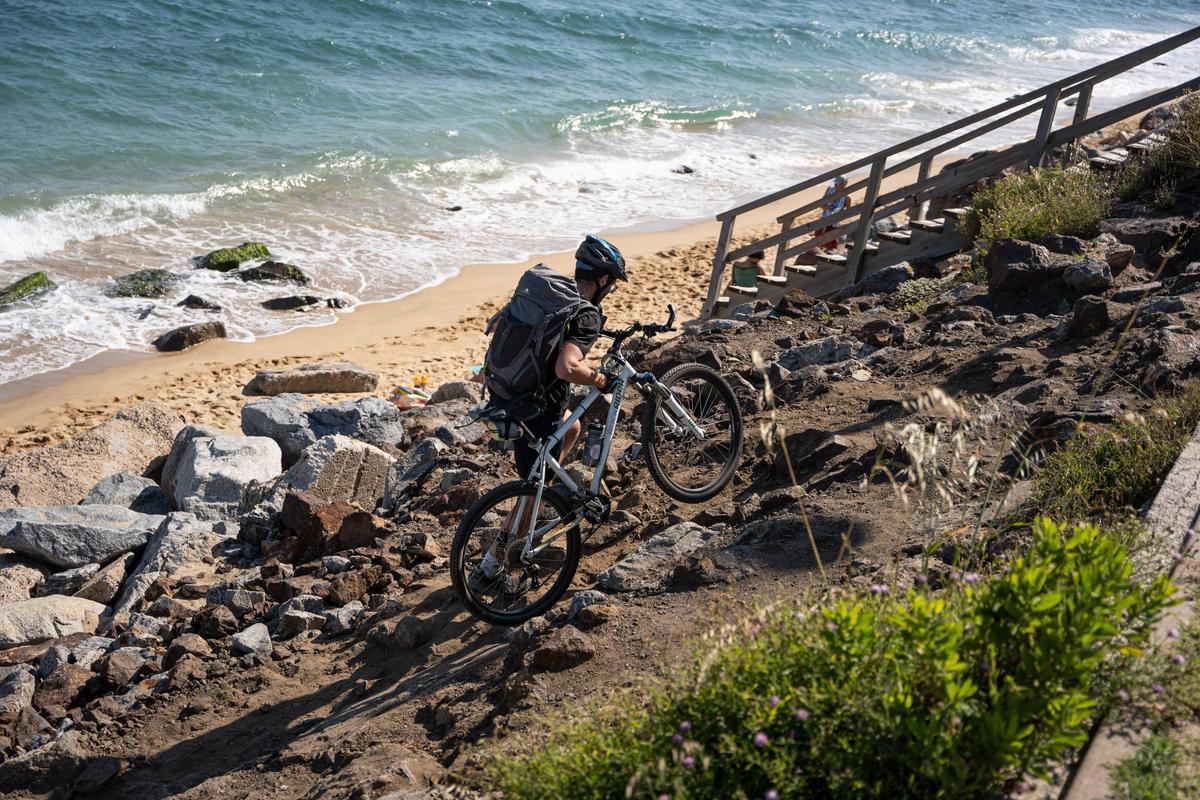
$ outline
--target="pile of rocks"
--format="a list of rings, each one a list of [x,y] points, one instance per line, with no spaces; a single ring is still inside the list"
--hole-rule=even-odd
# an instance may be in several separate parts
[[[72,442],[0,460],[6,509],[0,511],[0,760],[24,763],[47,746],[62,747],[68,732],[99,730],[128,716],[160,695],[187,687],[212,675],[272,659],[278,642],[299,637],[342,636],[396,615],[397,596],[446,568],[447,530],[430,516],[433,511],[452,522],[478,490],[483,472],[495,479],[501,460],[486,451],[486,433],[468,417],[480,395],[474,386],[446,385],[426,408],[403,412],[378,397],[327,405],[293,391],[246,405],[239,433],[193,424],[151,403],[136,407]],[[351,364],[260,374],[259,387],[357,390],[377,380]],[[0,764],[0,789],[11,774]]]

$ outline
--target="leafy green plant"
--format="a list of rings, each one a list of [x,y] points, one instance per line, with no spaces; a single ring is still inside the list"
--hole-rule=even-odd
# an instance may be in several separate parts
[[[1086,426],[1064,446],[1050,455],[1034,476],[1035,487],[1032,507],[1055,518],[1082,519],[1120,515],[1149,501],[1200,422],[1200,385],[1193,384],[1178,398],[1145,417],[1130,417],[1104,430]]]
[[[980,798],[1007,791],[1083,742],[1098,701],[1094,676],[1101,666],[1124,651],[1139,650],[1173,592],[1168,579],[1139,584],[1127,553],[1115,539],[1091,525],[1066,528],[1039,518],[1030,550],[992,578],[968,574],[936,594],[921,586],[899,594],[880,584],[861,594],[835,594],[821,605],[797,600],[767,610],[745,625],[731,628],[703,653],[687,679],[661,688],[645,702],[626,697],[553,732],[548,742],[534,741],[492,755],[487,783],[511,798]]]
[[[1103,177],[1093,171],[1056,168],[1043,168],[1004,177],[973,195],[972,212],[962,219],[961,229],[968,238],[978,240],[978,249],[984,253],[992,240],[1003,238],[1013,238],[1034,242],[1048,233],[1085,237],[1095,236],[1098,223],[1108,212],[1112,204],[1111,190]]]

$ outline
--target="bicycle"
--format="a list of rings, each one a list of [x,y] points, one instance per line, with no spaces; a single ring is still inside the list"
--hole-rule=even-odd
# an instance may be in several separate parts
[[[645,399],[641,430],[641,448],[654,481],[673,499],[696,504],[717,495],[732,480],[742,449],[742,417],[732,388],[715,370],[695,362],[678,365],[660,377],[634,368],[621,347],[638,332],[647,338],[674,330],[675,308],[669,304],[666,324],[635,324],[617,331],[601,331],[612,342],[600,366],[612,379],[610,405],[590,486],[580,486],[551,453],[572,426],[604,393],[594,387],[560,426],[542,442],[519,422],[520,433],[538,452],[538,459],[526,478],[496,486],[473,503],[458,526],[450,551],[451,579],[456,591],[471,613],[495,625],[513,626],[547,612],[569,589],[577,568],[583,540],[579,530],[584,521],[592,525],[589,535],[610,518],[611,503],[600,491],[626,387],[633,386]],[[478,585],[471,579],[489,552],[501,563],[495,576],[484,575]],[[547,486],[547,472],[558,478],[558,485]]]

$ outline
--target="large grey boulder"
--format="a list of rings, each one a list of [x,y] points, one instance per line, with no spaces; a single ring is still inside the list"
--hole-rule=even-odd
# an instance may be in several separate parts
[[[211,339],[228,337],[225,326],[221,321],[209,321],[185,325],[171,330],[157,337],[152,343],[160,352],[175,352],[184,350]]]
[[[831,364],[862,356],[873,352],[875,348],[865,344],[850,336],[833,335],[800,344],[783,351],[777,358],[778,365],[789,370],[795,370],[805,366]]]
[[[120,472],[103,479],[93,487],[80,503],[88,505],[93,504],[120,505],[139,513],[164,515],[171,510],[165,493],[153,480],[126,472]]]
[[[0,649],[36,643],[77,633],[94,633],[99,625],[101,616],[106,610],[105,606],[87,599],[54,595],[26,600],[0,608]]]
[[[1101,234],[1110,234],[1121,243],[1132,246],[1143,258],[1146,264],[1157,264],[1165,256],[1166,252],[1178,244],[1200,224],[1196,221],[1185,216],[1175,216],[1159,218],[1139,216],[1130,218],[1115,218],[1102,220],[1098,226]]]
[[[205,558],[212,556],[214,549],[237,536],[238,528],[223,522],[202,521],[192,514],[183,512],[174,512],[165,518],[152,536],[140,560],[124,584],[119,598],[113,606],[114,616],[130,611],[144,596],[150,585],[159,578],[170,578],[189,566],[202,563]]]
[[[441,384],[430,397],[429,404],[434,405],[453,400],[460,399],[466,400],[473,404],[479,402],[482,398],[482,385],[478,383],[469,381],[452,381]]]
[[[345,361],[315,363],[280,369],[268,369],[259,371],[246,387],[248,392],[272,396],[284,393],[346,393],[374,391],[378,387],[379,375],[356,364]]]
[[[389,468],[385,480],[384,494],[379,504],[382,509],[390,510],[402,505],[407,499],[413,488],[433,470],[440,455],[447,449],[447,445],[438,439],[430,437],[423,440],[409,450]]]
[[[194,513],[204,519],[236,519],[247,487],[253,482],[263,483],[271,481],[282,472],[282,456],[279,446],[271,439],[264,437],[217,436],[194,438],[189,442],[180,459],[178,468],[173,476],[173,500],[177,509]]]
[[[874,294],[889,294],[898,290],[901,284],[913,278],[914,272],[911,266],[906,262],[902,262],[881,269],[865,277],[861,281],[845,287],[838,292],[838,298],[843,300],[858,296]]]
[[[326,500],[346,500],[368,510],[375,508],[384,494],[386,478],[389,469],[396,459],[372,445],[340,435],[325,436],[302,452],[300,459],[277,481],[274,493],[282,496],[287,490],[304,491]]]
[[[272,644],[269,631],[266,625],[262,623],[255,623],[239,633],[233,634],[230,638],[230,649],[234,654],[241,655],[253,653],[262,656],[270,655],[272,651]]]
[[[1013,239],[997,239],[990,244],[985,260],[989,291],[1023,290],[1036,286],[1055,275],[1053,258],[1047,248],[1040,245]]]
[[[188,424],[179,429],[170,445],[162,470],[161,487],[169,501],[175,494],[175,477],[178,472],[184,456],[192,440],[202,437],[236,436],[237,434],[212,426],[197,424]]]
[[[1062,276],[1065,284],[1076,291],[1089,293],[1102,292],[1112,286],[1113,282],[1112,274],[1108,262],[1098,259],[1087,258],[1080,262],[1074,263],[1065,268]]]
[[[157,404],[147,402],[123,410],[110,420],[64,443],[0,457],[0,509],[16,506],[51,506],[77,503],[100,479],[118,472],[144,474],[153,463],[169,450],[172,439],[185,422],[178,413]]]
[[[304,450],[323,437],[338,434],[366,442],[384,450],[394,452],[404,441],[404,430],[399,410],[390,402],[382,398],[371,397],[329,405],[322,405],[301,394],[285,393],[269,399],[245,405],[241,413],[242,432],[249,436],[266,436],[278,443],[283,453],[285,467],[293,464]]]
[[[596,581],[599,586],[607,591],[624,592],[656,587],[671,576],[673,568],[704,547],[717,536],[717,532],[705,528],[693,522],[682,522],[663,531],[648,540],[627,556],[598,575]]]
[[[139,514],[121,506],[96,504],[72,506],[17,508],[0,511],[0,545],[60,568],[72,568],[94,563],[102,564],[121,554],[142,547],[165,518],[160,515]]]

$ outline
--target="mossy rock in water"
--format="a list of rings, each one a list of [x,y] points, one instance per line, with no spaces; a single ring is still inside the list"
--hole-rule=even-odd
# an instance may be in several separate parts
[[[259,242],[245,242],[241,245],[236,247],[224,248],[214,251],[202,257],[199,264],[203,268],[226,272],[236,269],[243,263],[249,261],[269,258],[270,254],[266,245]]]
[[[309,278],[297,267],[282,262],[268,261],[261,265],[243,270],[238,273],[240,278],[245,281],[293,282],[306,286],[309,282]]]
[[[54,290],[57,286],[49,277],[45,271],[39,271],[24,277],[11,284],[0,291],[0,308],[24,299],[30,299],[38,295]]]
[[[168,270],[162,269],[145,269],[126,275],[120,276],[114,279],[114,285],[107,290],[108,295],[114,297],[130,297],[159,298],[165,296],[172,285],[182,277]]]

